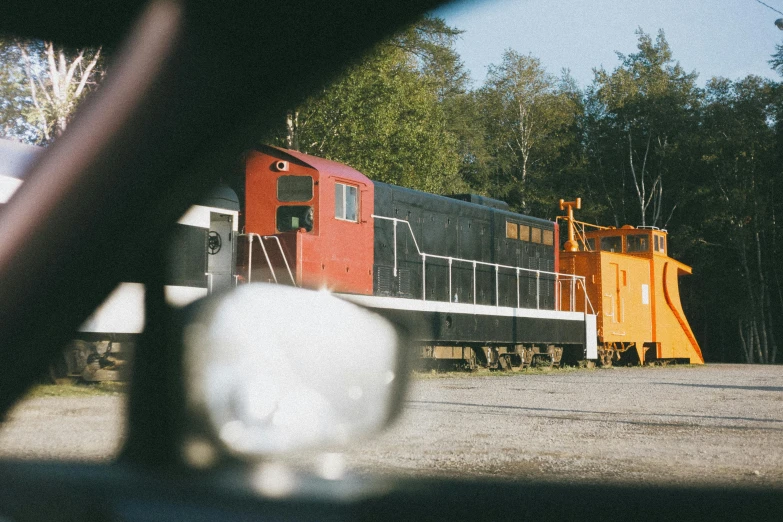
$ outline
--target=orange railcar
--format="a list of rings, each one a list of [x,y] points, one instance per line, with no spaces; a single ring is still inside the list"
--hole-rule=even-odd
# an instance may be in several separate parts
[[[669,257],[667,251],[667,234],[665,230],[649,227],[637,228],[627,225],[619,229],[594,226],[574,220],[573,208],[581,208],[581,198],[573,202],[560,201],[560,208],[569,214],[560,218],[567,222],[568,238],[560,255],[560,273],[583,276],[590,305],[576,298],[577,307],[592,306],[597,316],[598,353],[602,365],[609,365],[618,360],[641,363],[671,360],[702,364],[704,360],[699,346],[684,314],[679,295],[678,276],[692,273],[691,268]],[[566,284],[562,290],[561,303],[571,303],[570,289]]]

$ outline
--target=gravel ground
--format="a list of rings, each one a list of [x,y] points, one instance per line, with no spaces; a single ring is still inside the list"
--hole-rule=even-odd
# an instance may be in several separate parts
[[[600,483],[625,483],[783,487],[783,366],[708,365],[704,367],[620,368],[493,376],[456,376],[414,379],[404,414],[391,429],[379,437],[346,454],[348,465],[358,472],[423,476],[486,477]],[[108,460],[118,451],[123,429],[122,414],[124,403],[123,396],[97,396],[89,397],[39,397],[18,406],[0,431],[0,455],[27,458],[64,458],[82,460]]]
[[[35,397],[24,400],[11,411],[6,421],[0,427],[0,457],[27,459],[46,459],[92,461],[109,461],[118,454],[125,429],[124,413],[125,409],[125,398],[122,394],[106,395],[67,397]]]
[[[390,431],[349,455],[349,462],[359,470],[413,475],[488,476],[512,479],[693,485],[739,485],[783,488],[783,366],[710,365],[705,367],[623,368],[525,375],[415,380],[404,415]]]

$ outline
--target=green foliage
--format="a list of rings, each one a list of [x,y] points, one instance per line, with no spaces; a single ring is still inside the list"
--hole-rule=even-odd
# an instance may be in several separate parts
[[[783,76],[783,44],[776,44],[776,51],[771,57],[768,63],[770,64],[771,68]]]
[[[0,40],[0,130],[3,136],[33,143],[48,143],[65,130],[77,106],[87,94],[95,89],[103,74],[103,62],[100,56],[100,49],[73,51],[57,48],[50,42],[9,40]]]
[[[515,209],[544,217],[553,217],[554,203],[576,158],[571,156],[578,141],[578,135],[575,131],[581,110],[581,95],[573,80],[566,72],[560,80],[546,72],[538,59],[507,49],[500,64],[491,66],[484,86],[478,93],[477,97],[487,156],[486,168],[476,173],[472,183],[481,191],[505,200]]]
[[[449,123],[442,101],[460,91],[460,82],[467,81],[455,54],[449,46],[457,32],[446,27],[440,19],[426,20],[390,40],[379,45],[360,63],[352,67],[334,83],[298,108],[297,140],[301,151],[346,163],[376,180],[437,193],[457,191],[464,187],[458,174],[460,160],[457,150],[457,139],[449,129]]]
[[[745,354],[749,361],[769,362],[773,359],[775,319],[783,305],[781,298],[781,232],[776,225],[776,216],[782,210],[774,195],[781,190],[777,126],[780,101],[778,87],[768,80],[751,76],[735,81],[715,77],[707,84],[705,105],[701,120],[699,157],[701,168],[695,183],[699,196],[691,207],[688,228],[689,251],[685,251],[700,272],[697,300],[711,303],[714,316],[705,318],[716,329],[722,329],[729,325],[733,336],[738,328],[761,330],[753,355]],[[768,336],[766,350],[763,336]]]
[[[10,40],[0,38],[0,138],[15,139],[22,141],[35,142],[36,131],[26,118],[27,111],[31,105],[30,97],[24,73],[24,66],[22,56],[18,47]]]
[[[686,73],[676,61],[662,31],[654,41],[649,35],[639,30],[638,52],[627,56],[617,53],[621,63],[611,74],[602,69],[596,70],[594,84],[588,92],[586,119],[587,129],[587,150],[596,186],[603,187],[602,199],[611,211],[610,217],[616,226],[628,223],[667,227],[677,207],[684,205],[687,191],[681,183],[692,166],[686,144],[698,126],[697,113],[701,100],[701,92],[695,87],[696,73]]]

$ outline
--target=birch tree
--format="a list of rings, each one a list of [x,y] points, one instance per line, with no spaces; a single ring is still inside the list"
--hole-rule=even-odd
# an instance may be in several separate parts
[[[103,73],[100,67],[101,49],[85,49],[70,53],[64,49],[56,47],[52,42],[36,42],[28,43],[16,41],[16,45],[21,55],[24,66],[28,91],[32,105],[28,111],[28,118],[40,132],[39,142],[45,144],[51,142],[64,132],[78,103],[97,85]]]
[[[567,94],[556,77],[547,73],[537,58],[508,49],[503,55],[500,65],[490,65],[485,84],[479,96],[488,149],[491,159],[495,187],[490,190],[495,196],[504,198],[521,211],[530,211],[530,198],[536,191],[536,187],[528,187],[531,172],[537,170],[542,176],[546,174],[556,175],[545,167],[558,152],[558,147],[546,146],[555,142],[564,134],[572,134],[571,127],[580,109],[574,97]]]
[[[638,52],[626,56],[618,53],[621,63],[611,74],[602,68],[595,71],[595,80],[590,92],[593,124],[590,149],[598,173],[604,177],[600,181],[607,187],[609,203],[616,213],[615,220],[618,225],[622,221],[648,226],[667,227],[678,205],[682,204],[677,190],[671,190],[687,173],[689,165],[681,151],[683,142],[691,132],[695,131],[696,115],[700,94],[695,85],[696,73],[688,73],[676,62],[663,32],[659,32],[655,40],[639,29]]]

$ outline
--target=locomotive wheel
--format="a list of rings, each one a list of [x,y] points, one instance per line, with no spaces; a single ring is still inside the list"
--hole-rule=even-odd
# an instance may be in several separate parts
[[[614,350],[610,348],[607,348],[599,350],[599,359],[602,367],[605,368],[611,367],[614,356]]]
[[[465,367],[468,371],[473,372],[478,370],[478,366],[476,357],[474,352],[471,349],[469,357],[465,359]]]
[[[533,366],[536,368],[549,369],[553,368],[554,364],[553,357],[550,355],[545,353],[543,354],[535,354],[533,361]]]

